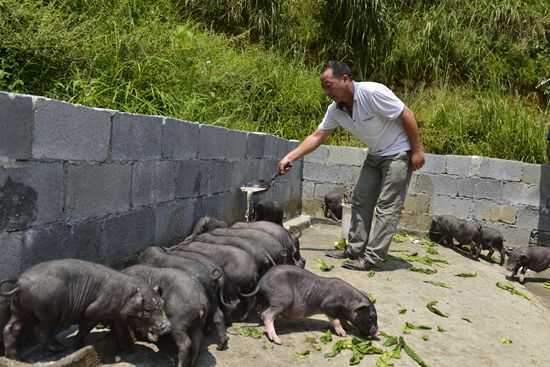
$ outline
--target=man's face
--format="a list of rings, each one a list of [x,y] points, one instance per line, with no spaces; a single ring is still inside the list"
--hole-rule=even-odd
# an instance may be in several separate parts
[[[329,68],[322,73],[320,78],[322,87],[325,94],[327,96],[337,103],[343,102],[343,99],[346,92],[346,83],[350,80],[348,76],[344,75],[339,78],[334,77],[332,69]]]

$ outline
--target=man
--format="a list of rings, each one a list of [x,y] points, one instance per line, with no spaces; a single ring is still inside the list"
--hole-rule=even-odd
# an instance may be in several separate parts
[[[414,115],[394,93],[382,84],[371,82],[353,82],[351,70],[346,64],[330,60],[323,69],[320,80],[325,94],[333,100],[318,128],[278,163],[279,173],[286,173],[292,166],[292,162],[313,151],[326,139],[337,126],[344,127],[366,144],[369,151],[352,196],[352,213],[347,248],[343,251],[331,251],[326,255],[337,258],[350,258],[354,260],[344,263],[345,268],[360,270],[368,270],[374,265],[383,260],[387,253],[393,236],[396,231],[412,171],[422,167],[425,159],[417,125]],[[371,234],[371,224],[375,225]]]

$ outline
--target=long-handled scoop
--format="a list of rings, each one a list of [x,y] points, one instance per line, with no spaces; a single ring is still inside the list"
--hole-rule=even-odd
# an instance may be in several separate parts
[[[276,172],[269,181],[266,181],[261,179],[256,183],[250,184],[240,187],[241,191],[245,192],[247,196],[247,201],[245,217],[246,221],[250,221],[251,211],[252,196],[254,193],[266,191],[266,190],[270,189],[274,181],[280,174],[279,172]]]

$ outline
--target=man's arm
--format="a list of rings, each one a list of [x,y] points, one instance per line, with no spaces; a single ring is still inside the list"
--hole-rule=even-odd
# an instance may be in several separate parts
[[[284,158],[279,161],[278,165],[278,169],[279,173],[283,174],[289,171],[294,161],[299,159],[305,155],[313,151],[322,144],[325,139],[330,135],[332,131],[328,131],[322,130],[317,129],[317,130],[304,139],[297,147],[288,153]]]
[[[406,106],[405,106],[401,116],[402,125],[408,137],[411,148],[410,158],[412,169],[416,170],[420,168],[424,165],[425,161],[424,152],[420,137],[418,126],[414,115],[412,111]]]

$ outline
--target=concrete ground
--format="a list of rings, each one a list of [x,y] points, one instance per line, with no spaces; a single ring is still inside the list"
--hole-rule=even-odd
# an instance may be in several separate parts
[[[538,274],[526,288],[517,283],[506,281],[504,268],[483,260],[476,262],[451,249],[437,246],[438,254],[428,256],[447,260],[449,264],[427,266],[422,264],[405,262],[395,258],[390,259],[370,277],[364,272],[346,270],[340,267],[343,261],[324,257],[324,251],[333,248],[340,235],[340,227],[324,224],[314,224],[304,231],[301,240],[303,256],[307,259],[306,268],[322,276],[339,277],[375,296],[380,330],[395,336],[403,336],[408,345],[430,366],[499,366],[550,366],[550,354],[547,349],[550,338],[550,290],[543,287],[544,275]],[[243,326],[258,327],[258,322],[236,323],[229,329],[230,335],[229,350],[217,351],[212,339],[201,354],[198,366],[239,366],[244,367],[261,365],[278,366],[347,366],[352,355],[351,351],[345,350],[333,358],[325,357],[339,337],[333,337],[333,342],[314,347],[305,338],[319,338],[329,326],[326,317],[318,315],[306,320],[296,321],[277,320],[276,329],[283,342],[283,346],[273,345],[263,335],[259,338],[239,335]],[[105,366],[175,366],[174,348],[169,341],[163,344],[160,351],[154,346],[139,344],[132,353],[118,354],[106,352],[113,343],[109,338],[103,338],[100,356]],[[390,254],[395,257],[413,253],[426,256],[426,250],[414,236],[404,241],[392,243]],[[497,287],[496,282],[509,283],[532,298],[527,300]],[[409,334],[402,333],[405,322],[432,327],[432,330],[414,330]],[[418,366],[415,362],[402,351],[400,360],[392,360],[395,366]],[[437,308],[448,314],[447,318],[435,315],[425,307],[432,299],[438,301]],[[431,275],[409,271],[410,266],[435,269],[438,273]],[[316,264],[319,258],[336,267],[328,272],[321,272]],[[361,366],[375,366],[378,356],[369,354],[360,362]],[[477,277],[463,278],[454,275],[462,272],[477,272]],[[445,282],[452,289],[438,287],[423,281]],[[373,344],[385,350],[382,339]],[[502,343],[504,337],[512,343]],[[438,326],[447,331],[438,331]],[[261,325],[256,331],[264,330]]]

